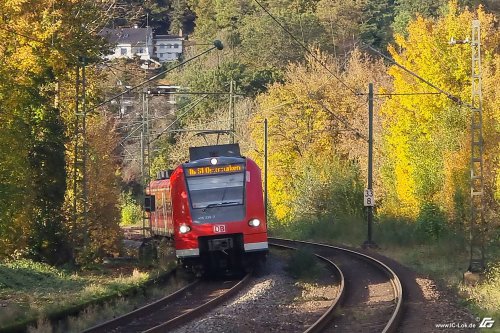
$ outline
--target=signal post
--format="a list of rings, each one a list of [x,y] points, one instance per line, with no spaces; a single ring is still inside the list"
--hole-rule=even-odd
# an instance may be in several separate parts
[[[374,202],[375,204],[373,189],[373,99],[374,95],[373,90],[373,85],[371,82],[369,85],[368,100],[368,130],[369,134],[368,139],[368,164],[367,187],[364,192],[364,205],[367,210],[367,238],[362,245],[363,248],[378,248],[377,244],[373,241],[372,236],[373,212]]]

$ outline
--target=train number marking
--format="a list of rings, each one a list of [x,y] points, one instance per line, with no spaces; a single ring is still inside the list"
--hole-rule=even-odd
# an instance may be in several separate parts
[[[226,230],[225,225],[214,225],[213,229],[215,233],[224,233]]]
[[[201,216],[197,219],[202,220],[206,220],[215,219],[216,216],[214,215],[209,215],[205,216]]]

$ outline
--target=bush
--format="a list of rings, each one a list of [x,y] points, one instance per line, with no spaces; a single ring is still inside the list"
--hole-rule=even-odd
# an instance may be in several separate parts
[[[289,274],[295,278],[299,278],[303,279],[312,278],[316,277],[319,273],[318,260],[313,253],[308,250],[303,248],[300,248],[293,252],[293,253],[288,261],[287,265],[285,269]]]
[[[303,163],[303,167],[294,183],[295,185],[294,191],[293,214],[295,218],[309,218],[313,217],[318,219],[324,216],[336,217],[347,216],[361,216],[362,214],[363,188],[359,173],[359,168],[357,164],[350,162],[343,161],[337,155],[332,155],[323,160],[319,161],[311,159]]]
[[[130,192],[126,192],[121,194],[120,203],[121,214],[121,218],[120,225],[133,225],[142,223],[142,209],[140,205],[135,200]]]
[[[324,242],[337,242],[352,245],[359,245],[365,240],[366,234],[366,221],[358,217],[351,217],[326,215],[320,218],[309,217],[297,220],[285,225],[279,225],[271,231],[273,235],[289,238],[303,240],[314,240]]]
[[[417,231],[427,236],[429,236],[433,239],[439,239],[442,235],[446,228],[446,217],[444,213],[440,208],[440,207],[433,203],[424,203],[421,208],[419,214],[417,218]]]
[[[414,244],[418,242],[417,227],[414,221],[392,217],[382,216],[374,226],[374,237],[376,241],[382,244],[392,244],[400,246],[406,246],[410,244]]]

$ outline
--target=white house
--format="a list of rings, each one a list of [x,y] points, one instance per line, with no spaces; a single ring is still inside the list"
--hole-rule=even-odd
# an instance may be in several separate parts
[[[113,29],[105,28],[98,34],[114,45],[113,54],[106,55],[106,59],[127,58],[132,58],[138,56],[142,60],[152,60],[153,57],[157,58],[160,63],[178,60],[183,51],[183,38],[175,35],[153,35],[153,31],[151,27],[143,28],[134,27],[136,28],[123,28]]]
[[[151,27],[143,28],[133,27],[135,28],[125,28],[113,29],[105,28],[98,34],[105,38],[106,38],[109,43],[116,44],[112,54],[106,56],[107,59],[126,58],[132,58],[137,56],[144,60],[150,60],[153,55],[154,48],[153,43],[153,31]]]
[[[172,35],[156,35],[154,38],[154,51],[155,55],[159,60],[161,62],[175,61],[179,58],[183,51],[183,38],[178,36]]]

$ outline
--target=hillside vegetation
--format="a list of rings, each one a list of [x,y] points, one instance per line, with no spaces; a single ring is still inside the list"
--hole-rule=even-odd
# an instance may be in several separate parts
[[[481,27],[482,104],[484,148],[484,224],[473,226],[483,234],[492,283],[498,283],[497,255],[499,251],[500,153],[500,40],[498,0],[454,0],[362,0],[187,0],[165,1],[18,0],[0,2],[0,204],[0,256],[1,260],[25,258],[56,265],[71,262],[81,267],[120,253],[120,223],[133,224],[141,219],[137,199],[141,191],[139,155],[131,161],[123,158],[130,132],[124,131],[141,119],[141,93],[135,94],[135,109],[120,119],[117,102],[95,107],[104,100],[156,74],[139,68],[137,60],[103,63],[102,56],[110,48],[96,35],[104,26],[153,26],[157,33],[188,33],[189,44],[182,58],[189,59],[207,49],[216,38],[224,41],[224,51],[213,51],[172,71],[151,83],[174,84],[193,92],[229,92],[232,80],[235,94],[231,104],[227,94],[180,95],[174,108],[160,99],[152,99],[151,109],[158,115],[153,125],[157,135],[151,141],[151,174],[173,167],[186,160],[189,146],[207,144],[191,130],[231,128],[229,104],[234,105],[235,138],[244,153],[263,165],[263,121],[269,120],[269,225],[272,233],[355,240],[359,244],[364,234],[363,190],[367,181],[368,83],[374,83],[374,176],[376,241],[385,246],[434,246],[454,250],[466,266],[471,216],[470,190],[471,44],[448,45],[451,38],[470,41],[472,20],[479,20]],[[428,84],[403,70],[400,65],[424,78]],[[82,111],[88,111],[83,138]],[[81,83],[85,66],[85,101]],[[380,52],[395,60],[399,66],[381,57]],[[447,93],[440,94],[430,83]],[[481,292],[470,297],[482,298]]]

